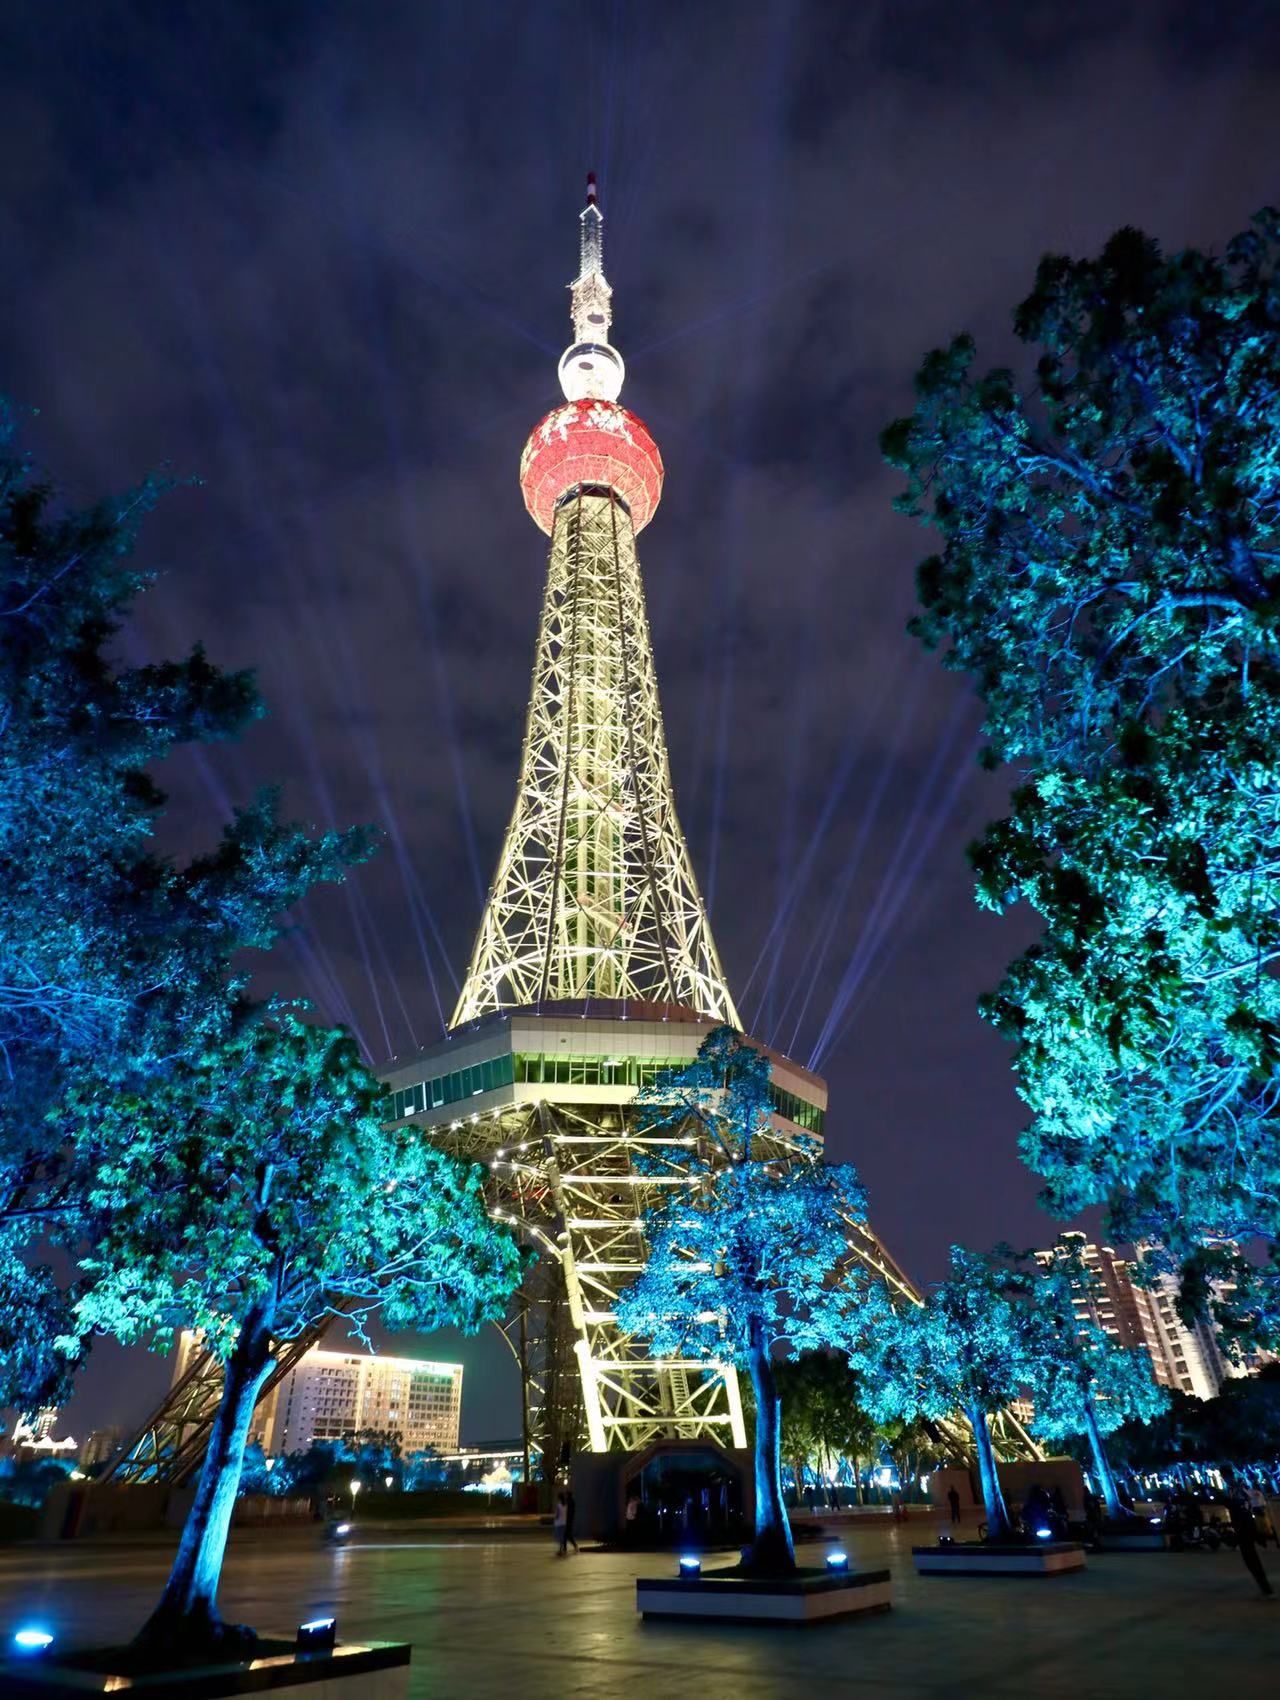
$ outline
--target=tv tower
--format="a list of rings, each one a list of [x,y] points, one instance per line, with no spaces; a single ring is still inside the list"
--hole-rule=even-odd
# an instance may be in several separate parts
[[[675,807],[635,540],[657,510],[665,474],[657,446],[644,423],[617,401],[626,375],[622,356],[610,341],[612,292],[603,270],[603,221],[592,176],[580,218],[579,271],[570,287],[573,337],[557,368],[564,399],[534,427],[520,459],[520,483],[527,511],[551,542],[517,796],[469,968],[453,1017],[454,1028],[495,1010],[577,999],[667,1003],[738,1025]]]
[[[570,286],[573,339],[557,366],[564,399],[535,426],[520,458],[520,485],[529,514],[551,542],[515,804],[450,1030],[436,1045],[383,1068],[394,1120],[410,1122],[439,1147],[488,1166],[490,1210],[538,1254],[505,1333],[522,1371],[524,1452],[539,1451],[551,1476],[574,1450],[634,1453],[666,1439],[743,1448],[746,1437],[735,1371],[703,1359],[657,1360],[616,1326],[617,1293],[645,1266],[642,1212],[657,1187],[687,1185],[687,1141],[646,1127],[634,1099],[664,1068],[692,1059],[706,1033],[723,1022],[740,1028],[676,811],[636,545],[660,500],[665,469],[645,423],[619,403],[626,367],[611,339],[612,293],[603,268],[603,220],[592,176],[579,220],[579,271]],[[222,1383],[218,1361],[196,1350],[163,1402],[107,1474],[116,1481],[186,1481],[198,1469]],[[821,1139],[828,1098],[824,1080],[764,1045],[770,1057],[779,1158],[788,1160],[798,1135]],[[878,1271],[905,1302],[919,1302],[915,1289],[864,1224],[848,1224],[850,1259]],[[265,1398],[324,1330],[280,1346]],[[665,1171],[635,1168],[641,1149]],[[1026,1451],[1026,1437],[1015,1431],[1008,1444]]]
[[[626,366],[611,338],[614,297],[603,266],[603,218],[592,176],[579,223],[578,272],[569,287],[572,340],[557,365],[563,399],[533,427],[519,463],[525,508],[551,542],[520,769],[512,814],[447,1040],[387,1075],[397,1115],[418,1120],[443,1147],[490,1164],[494,1214],[512,1223],[542,1254],[518,1322],[531,1430],[553,1468],[566,1447],[634,1451],[664,1437],[743,1446],[745,1434],[735,1372],[704,1360],[657,1361],[615,1325],[617,1294],[645,1264],[642,1211],[658,1185],[687,1185],[687,1142],[647,1130],[634,1106],[636,1093],[665,1067],[691,1059],[708,1031],[723,1022],[740,1027],[677,814],[636,544],[657,510],[665,477],[661,455],[647,425],[619,402]],[[785,1057],[772,1055],[779,1149],[798,1133],[821,1135],[826,1083]],[[667,1168],[662,1178],[636,1172],[635,1155],[658,1147]]]

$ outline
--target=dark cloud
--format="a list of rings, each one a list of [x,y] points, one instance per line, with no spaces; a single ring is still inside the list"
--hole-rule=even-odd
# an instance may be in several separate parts
[[[805,1057],[825,1033],[832,1152],[861,1164],[884,1236],[922,1279],[940,1271],[949,1239],[1034,1241],[1048,1232],[1014,1148],[1020,1117],[1002,1044],[978,1022],[974,1004],[1026,933],[973,907],[962,847],[1001,806],[1003,787],[971,766],[977,719],[964,687],[906,639],[914,564],[929,540],[890,510],[896,482],[877,457],[878,429],[910,404],[910,377],[924,349],[968,328],[992,362],[1010,357],[1009,317],[1044,249],[1092,250],[1120,223],[1145,225],[1167,245],[1222,241],[1276,192],[1280,28],[1272,6],[1169,4],[648,4],[135,5],[74,1],[7,12],[0,44],[0,390],[41,408],[34,444],[71,492],[91,497],[163,462],[203,482],[174,491],[144,543],[164,574],[128,643],[151,654],[202,639],[221,662],[257,666],[272,714],[240,747],[172,766],[174,845],[203,843],[228,803],[277,778],[305,820],[381,819],[398,838],[349,888],[317,898],[268,975],[358,1026],[376,1059],[434,1036],[466,956],[512,796],[546,549],[521,509],[515,472],[525,433],[555,398],[582,172],[600,171],[628,401],[654,428],[669,468],[664,506],[641,542],[679,802],[734,985],[757,1029]],[[471,1346],[473,1433],[515,1426],[500,1347]],[[140,1389],[105,1360],[80,1397],[80,1424],[127,1410]]]

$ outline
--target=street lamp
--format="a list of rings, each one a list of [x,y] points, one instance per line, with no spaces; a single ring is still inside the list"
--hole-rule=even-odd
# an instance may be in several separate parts
[[[358,1478],[353,1478],[350,1485],[350,1490],[352,1499],[353,1509],[355,1508],[357,1496],[363,1485]]]

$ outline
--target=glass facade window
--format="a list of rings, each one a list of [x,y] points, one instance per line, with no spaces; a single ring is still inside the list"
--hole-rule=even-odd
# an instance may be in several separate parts
[[[507,1054],[397,1090],[391,1094],[392,1119],[398,1120],[433,1109],[464,1103],[467,1099],[514,1083],[539,1085],[614,1086],[637,1090],[652,1085],[671,1064],[666,1060],[631,1057],[613,1058],[594,1055],[551,1053]],[[776,1112],[816,1136],[823,1132],[824,1112],[817,1106],[772,1084],[769,1091]]]
[[[472,1097],[513,1083],[513,1059],[510,1052],[477,1064],[391,1092],[392,1119],[397,1120],[432,1109],[463,1102]]]

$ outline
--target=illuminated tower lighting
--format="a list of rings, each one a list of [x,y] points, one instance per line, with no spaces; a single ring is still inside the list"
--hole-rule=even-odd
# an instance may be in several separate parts
[[[440,1042],[382,1069],[395,1120],[414,1123],[438,1147],[486,1166],[490,1211],[538,1253],[506,1332],[523,1372],[526,1440],[553,1474],[568,1449],[635,1451],[660,1438],[746,1445],[738,1381],[733,1368],[695,1358],[658,1360],[616,1325],[617,1294],[644,1268],[643,1209],[660,1187],[689,1184],[688,1138],[653,1131],[635,1097],[662,1067],[692,1059],[711,1026],[739,1025],[676,813],[635,541],[656,510],[664,483],[661,456],[645,424],[618,403],[626,368],[610,337],[613,298],[602,265],[602,217],[592,178],[580,222],[579,272],[570,287],[573,339],[557,368],[564,399],[532,431],[520,463],[524,504],[551,544],[516,801],[451,1028]],[[198,1470],[221,1392],[221,1364],[192,1341],[168,1394],[107,1473],[112,1480],[183,1482]],[[824,1132],[826,1082],[773,1051],[774,1135],[784,1162]],[[879,1272],[904,1302],[919,1302],[914,1288],[865,1224],[849,1223],[849,1262]],[[280,1344],[262,1395],[268,1398],[324,1330]],[[664,1161],[661,1176],[634,1160],[641,1150]]]
[[[603,269],[603,219],[592,178],[580,218],[580,265],[570,289],[573,337],[557,368],[565,400],[537,423],[521,455],[520,483],[528,513],[552,539],[515,805],[452,1024],[455,1028],[492,1011],[582,998],[670,1003],[738,1025],[675,806],[635,538],[657,511],[665,474],[657,446],[643,421],[617,402],[626,375],[622,356],[609,340],[612,293]]]

